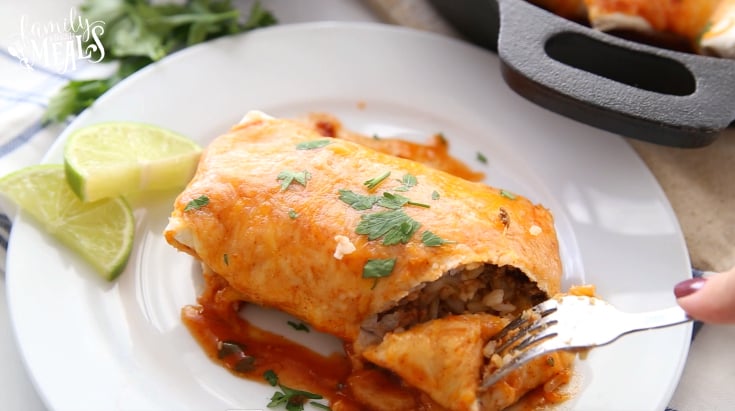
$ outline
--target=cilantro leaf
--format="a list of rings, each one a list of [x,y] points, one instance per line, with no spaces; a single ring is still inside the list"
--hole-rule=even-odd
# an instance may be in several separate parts
[[[244,23],[240,22],[240,11],[227,0],[190,0],[181,4],[170,2],[166,3],[149,0],[85,0],[79,7],[79,19],[87,21],[104,21],[104,31],[98,39],[99,46],[92,36],[85,35],[84,51],[93,51],[94,61],[119,62],[118,70],[109,77],[85,80],[72,80],[51,98],[43,118],[44,123],[65,121],[69,116],[78,114],[88,107],[99,97],[125,77],[145,66],[183,48],[219,37],[243,32],[277,23],[276,18],[256,1],[251,8],[247,19]]]
[[[408,242],[420,226],[420,224],[409,216],[403,211],[399,209],[362,215],[361,220],[356,229],[357,234],[367,235],[369,240],[374,240],[383,237],[383,245],[392,245]]]
[[[446,240],[428,230],[423,232],[421,240],[424,245],[431,247],[435,247],[440,246],[446,244],[451,244],[456,242],[447,240]]]
[[[246,31],[258,28],[277,24],[278,22],[276,18],[267,10],[262,7],[259,1],[256,1],[251,8],[247,21],[241,27],[237,27],[238,30]]]
[[[387,192],[384,192],[382,198],[379,198],[378,203],[380,206],[391,209],[397,209],[402,207],[405,205],[412,205],[426,208],[430,208],[430,206],[426,204],[415,202],[404,196]]]
[[[392,209],[398,209],[409,203],[410,199],[404,196],[387,192],[384,192],[382,197],[379,198],[377,202],[381,207]]]
[[[403,185],[395,189],[395,191],[403,192],[407,191],[418,184],[418,181],[416,177],[410,174],[405,174],[400,181]]]
[[[263,373],[263,375],[264,379],[272,386],[276,386],[278,383],[278,377],[276,373],[271,369],[267,370]]]
[[[339,194],[339,199],[352,207],[353,209],[361,211],[370,209],[379,201],[379,197],[375,196],[371,196],[361,195],[349,190],[341,189],[338,190]]]
[[[514,200],[518,197],[513,193],[504,189],[501,189],[499,193],[502,196],[507,198],[511,200]]]
[[[70,81],[54,95],[50,98],[48,106],[43,116],[42,122],[45,124],[53,122],[61,122],[71,115],[79,113],[88,107],[100,96],[112,87],[116,83],[108,79],[96,79],[92,80],[74,80]]]
[[[188,202],[183,211],[185,212],[187,211],[199,209],[209,204],[209,198],[204,195],[199,196],[199,197],[192,200]]]
[[[477,152],[476,155],[477,160],[481,163],[483,164],[487,164],[487,158],[483,153],[479,152]]]
[[[310,150],[320,148],[325,146],[331,143],[333,141],[330,139],[322,139],[320,140],[313,140],[299,143],[296,147],[297,150]]]
[[[288,215],[290,219],[294,219],[298,218],[299,214],[294,210],[293,209],[289,209],[288,211]]]
[[[277,181],[281,181],[281,191],[285,191],[294,181],[300,184],[305,187],[307,183],[307,181],[311,179],[311,174],[305,170],[300,172],[296,172],[289,170],[285,170],[280,172],[276,178]]]
[[[388,177],[389,177],[391,173],[392,172],[388,171],[377,177],[368,180],[364,182],[364,185],[367,186],[368,190],[372,190],[373,189]]]
[[[392,272],[395,266],[396,258],[389,258],[387,259],[369,259],[363,267],[362,278],[380,278],[389,276]]]
[[[411,219],[411,220],[403,222],[395,229],[388,231],[385,235],[383,239],[383,245],[394,245],[400,243],[406,243],[413,235],[418,229],[421,225],[416,221]]]
[[[440,199],[440,195],[438,191],[434,190],[431,195],[432,200],[436,200]]]
[[[275,408],[283,405],[288,411],[302,411],[305,403],[307,399],[323,399],[321,395],[301,390],[297,390],[283,385],[279,383],[278,385],[281,390],[274,393],[267,405],[268,408]]]
[[[331,409],[330,407],[326,405],[315,401],[311,401],[310,404],[315,407],[331,411]]]

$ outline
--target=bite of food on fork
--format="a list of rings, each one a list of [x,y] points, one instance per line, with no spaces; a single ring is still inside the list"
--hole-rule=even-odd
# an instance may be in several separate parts
[[[629,333],[672,326],[688,322],[693,319],[677,305],[660,310],[632,313],[622,311],[591,293],[572,292],[568,294],[557,295],[525,311],[513,320],[486,345],[485,350],[493,353],[483,373],[482,388],[490,387],[523,365],[552,353],[563,351],[575,353],[585,352],[589,349],[609,344]]]

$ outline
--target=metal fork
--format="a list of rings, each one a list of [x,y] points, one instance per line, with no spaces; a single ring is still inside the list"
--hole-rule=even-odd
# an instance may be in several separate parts
[[[579,351],[608,344],[629,333],[681,324],[693,320],[678,306],[655,311],[636,313],[622,312],[609,303],[593,297],[573,296],[564,296],[559,298],[553,298],[537,305],[509,323],[504,329],[493,338],[497,347],[494,352],[502,358],[503,366],[484,378],[481,387],[486,388],[494,384],[511,372],[534,358],[560,350]]]

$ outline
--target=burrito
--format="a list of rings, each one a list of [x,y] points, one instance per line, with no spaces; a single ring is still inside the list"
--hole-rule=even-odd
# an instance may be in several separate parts
[[[518,396],[552,379],[569,363],[558,359],[554,370],[538,372],[538,365],[527,369],[539,378],[507,380],[487,390],[478,389],[482,372],[488,361],[486,344],[511,317],[560,292],[561,264],[552,213],[519,194],[464,179],[413,160],[392,156],[346,139],[326,137],[301,120],[276,119],[253,111],[227,133],[213,140],[203,153],[195,176],[176,200],[164,236],[172,246],[195,257],[242,301],[280,310],[342,340],[356,360],[394,372],[408,384],[428,394],[437,403],[449,410],[499,409],[515,401]],[[500,406],[491,405],[493,394],[505,397]],[[512,387],[513,395],[497,394]],[[450,333],[458,338],[436,338]]]
[[[591,26],[602,31],[608,31],[636,33],[657,42],[674,45],[681,44],[688,49],[692,50],[701,34],[705,29],[713,12],[721,0],[585,0],[588,11],[588,16]]]
[[[585,0],[530,0],[530,2],[539,6],[557,15],[571,20],[586,21],[587,15]]]
[[[447,140],[442,133],[434,134],[428,144],[422,144],[402,139],[376,135],[368,136],[346,129],[335,116],[325,113],[311,113],[302,121],[323,136],[343,139],[352,141],[366,147],[394,156],[413,160],[471,181],[481,181],[485,177],[483,173],[471,169],[463,162],[453,157],[449,153]]]
[[[735,59],[735,0],[722,0],[710,18],[706,27],[699,39],[699,52],[703,54],[732,59]]]

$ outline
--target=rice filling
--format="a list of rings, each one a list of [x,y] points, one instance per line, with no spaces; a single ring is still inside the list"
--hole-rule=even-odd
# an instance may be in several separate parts
[[[361,325],[360,345],[364,346],[381,341],[384,335],[389,332],[399,332],[410,328],[415,325],[450,315],[474,313],[487,313],[504,317],[513,317],[519,315],[525,310],[545,300],[547,295],[520,270],[511,266],[500,266],[479,263],[466,265],[449,271],[434,282],[424,283],[402,299],[395,306],[368,319]]]

